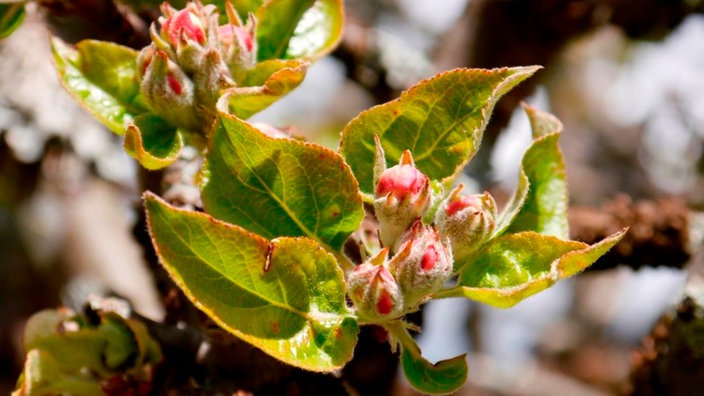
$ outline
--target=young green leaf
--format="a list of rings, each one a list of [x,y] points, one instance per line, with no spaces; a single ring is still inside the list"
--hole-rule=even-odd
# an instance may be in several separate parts
[[[18,3],[0,4],[0,39],[3,39],[7,37],[19,27],[24,19],[26,13],[25,10],[25,4],[22,2],[16,2]]]
[[[235,115],[243,119],[248,118],[267,107],[297,87],[304,79],[308,65],[308,61],[296,60],[268,60],[257,64],[253,69],[249,71],[240,86],[228,89],[220,99],[218,106],[221,110]]]
[[[433,364],[426,360],[421,355],[416,356],[405,348],[402,347],[401,354],[401,365],[404,373],[410,385],[417,390],[427,394],[448,394],[456,391],[464,385],[466,381],[468,373],[468,369],[466,359],[466,355],[461,355],[451,359],[443,360]]]
[[[212,135],[212,145],[207,154],[202,192],[202,196],[206,211],[215,217],[243,227],[267,238],[282,236],[307,236],[338,251],[349,235],[357,229],[364,215],[362,201],[355,179],[346,163],[336,152],[317,145],[296,140],[269,138],[242,120],[221,113]]]
[[[625,229],[593,245],[588,245],[581,242],[564,240],[551,236],[528,231],[514,234],[507,234],[493,240],[473,257],[471,262],[466,263],[459,276],[458,287],[441,291],[434,296],[438,298],[462,296],[498,307],[503,308],[512,306],[524,299],[553,285],[557,281],[574,275],[592,264],[618,242],[625,233]]]
[[[278,238],[270,241],[236,226],[216,220],[208,215],[174,208],[148,192],[144,197],[149,228],[158,256],[167,271],[192,302],[223,328],[274,357],[295,366],[314,371],[326,372],[339,369],[351,359],[358,331],[358,325],[346,304],[343,275],[334,258],[312,240],[304,238]]]
[[[455,391],[464,385],[468,374],[466,355],[462,355],[433,364],[422,357],[421,350],[408,332],[406,326],[401,320],[386,323],[385,327],[401,347],[401,354],[400,358],[403,371],[410,384],[419,391],[428,394],[447,394]]]
[[[542,112],[530,106],[524,105],[525,110],[530,119],[534,141],[524,154],[521,164],[518,187],[514,195],[499,219],[496,230],[495,235],[525,231],[533,231],[546,235],[551,235],[561,238],[568,238],[567,209],[568,194],[563,157],[558,144],[559,136],[563,128],[561,122],[551,114]]]
[[[505,93],[538,70],[538,67],[518,67],[488,70],[474,69],[458,69],[446,72],[421,82],[404,93],[398,99],[362,112],[343,129],[340,151],[347,160],[360,183],[361,191],[369,194],[373,193],[374,134],[380,137],[388,167],[398,163],[401,153],[407,149],[411,151],[416,166],[434,181],[454,177],[475,154],[495,103]]]
[[[125,133],[125,129],[135,116],[148,111],[140,93],[139,74],[136,65],[137,52],[129,48],[108,42],[85,40],[77,44],[75,49],[54,36],[52,40],[52,50],[55,64],[64,87],[84,108],[116,134],[121,135]]]
[[[269,59],[282,59],[284,58],[290,41],[299,22],[308,9],[312,7],[316,0],[274,0],[265,3],[257,10],[256,15],[259,22],[257,30],[257,42],[259,47],[258,58],[261,61]]]
[[[297,26],[289,42],[286,54],[286,58],[302,58],[313,61],[323,57],[332,51],[337,45],[342,37],[344,17],[342,0],[318,0],[302,17]]]
[[[183,146],[183,140],[182,135],[178,131],[159,116],[151,114],[144,114],[136,117],[132,123],[128,125],[123,146],[126,152],[139,161],[144,168],[152,170],[162,168],[167,166],[174,162],[178,157]]]

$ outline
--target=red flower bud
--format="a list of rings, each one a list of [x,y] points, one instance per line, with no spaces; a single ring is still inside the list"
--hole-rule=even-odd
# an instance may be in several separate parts
[[[423,225],[418,219],[403,236],[399,239],[396,254],[389,262],[388,266],[397,279],[407,308],[414,308],[428,299],[431,295],[442,287],[452,273],[453,265],[452,251],[443,243],[437,230],[433,227]]]
[[[450,193],[445,201],[441,203],[435,216],[434,222],[443,236],[449,238],[455,258],[460,261],[478,249],[485,241],[489,239],[495,227],[497,212],[496,205],[492,197],[487,193],[480,195],[460,195],[464,185],[460,185]]]
[[[202,45],[206,43],[206,36],[202,22],[199,17],[190,8],[186,8],[175,13],[163,20],[161,34],[176,48],[182,36],[183,37],[195,41]]]
[[[349,296],[356,307],[359,315],[373,321],[381,321],[396,318],[402,313],[403,307],[402,299],[396,281],[384,263],[389,249],[383,249],[377,256],[358,266],[348,275],[347,283]]]
[[[377,218],[380,224],[380,236],[382,243],[386,246],[393,246],[400,235],[407,230],[412,223],[423,216],[429,207],[431,198],[429,189],[430,179],[414,166],[410,152],[405,150],[398,165],[382,171],[378,177],[374,205]]]

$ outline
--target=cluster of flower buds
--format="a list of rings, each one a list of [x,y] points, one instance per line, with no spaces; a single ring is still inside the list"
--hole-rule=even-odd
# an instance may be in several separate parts
[[[380,234],[380,240],[384,246],[394,246],[399,237],[418,219],[424,215],[430,206],[431,199],[429,178],[415,167],[410,151],[406,150],[402,154],[399,164],[385,170],[385,162],[382,150],[378,144],[377,149],[377,164],[375,168],[375,178],[376,182],[374,206],[376,216],[379,222]]]
[[[159,18],[160,30],[153,25],[150,29],[152,43],[141,51],[137,59],[138,66],[141,73],[141,90],[151,110],[176,126],[189,130],[198,131],[208,126],[215,115],[215,105],[223,90],[234,86],[241,80],[243,73],[255,65],[257,49],[255,37],[256,33],[256,21],[251,14],[245,26],[237,14],[227,2],[228,23],[220,27],[217,7],[213,5],[203,5],[198,1],[187,4],[185,9],[177,10],[165,3],[160,7],[164,16]]]
[[[489,239],[496,226],[497,209],[493,197],[487,192],[480,195],[461,195],[464,186],[460,183],[440,205],[436,212],[434,222],[441,234],[449,238],[455,258],[459,259],[466,257],[478,249],[485,241]]]
[[[447,242],[443,243],[435,227],[423,225],[421,221],[417,219],[398,241],[396,251],[392,258],[388,259],[389,247],[384,248],[378,254],[356,268],[348,276],[349,295],[361,317],[377,321],[392,320],[408,312],[414,311],[436,291],[440,289],[452,274],[453,264],[452,254]]]

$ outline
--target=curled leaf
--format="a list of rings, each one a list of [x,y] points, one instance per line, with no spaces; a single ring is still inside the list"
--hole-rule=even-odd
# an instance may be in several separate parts
[[[558,238],[529,231],[504,235],[493,240],[475,255],[472,261],[465,266],[459,276],[458,286],[438,293],[435,297],[456,297],[461,296],[502,308],[511,307],[524,299],[549,287],[559,280],[572,276],[588,267],[615,245],[624,236],[626,229],[614,234],[595,244],[589,245],[581,242],[564,240]]]
[[[542,112],[524,104],[524,108],[530,119],[534,140],[525,153],[521,162],[518,187],[514,195],[499,219],[495,235],[525,231],[533,231],[546,235],[551,235],[561,238],[568,238],[567,210],[568,196],[564,161],[558,142],[559,136],[563,128],[562,124],[557,118],[550,114]]]
[[[181,133],[178,131],[159,116],[150,114],[144,114],[135,118],[133,123],[128,126],[123,146],[126,152],[139,161],[141,165],[147,169],[153,170],[163,168],[177,160],[183,146],[183,139]]]
[[[52,51],[55,64],[64,87],[92,115],[116,134],[121,135],[125,133],[125,129],[135,116],[148,111],[140,93],[139,73],[136,63],[137,52],[129,48],[108,42],[85,40],[77,44],[75,49],[54,36],[52,40]]]
[[[260,63],[248,73],[245,79],[240,86],[227,89],[218,101],[218,107],[221,111],[232,114],[244,119],[248,118],[267,107],[296,88],[304,79],[309,62],[298,60],[271,60]]]

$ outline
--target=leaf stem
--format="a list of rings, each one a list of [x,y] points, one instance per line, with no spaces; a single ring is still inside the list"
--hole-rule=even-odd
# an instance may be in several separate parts
[[[422,354],[420,349],[413,338],[408,331],[405,323],[401,319],[382,324],[393,336],[402,347],[405,350],[412,355],[415,359],[421,358]]]
[[[445,288],[440,290],[432,294],[432,299],[439,299],[450,298],[461,297],[463,296],[462,287],[460,286],[453,286],[455,287]]]

